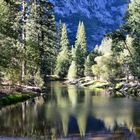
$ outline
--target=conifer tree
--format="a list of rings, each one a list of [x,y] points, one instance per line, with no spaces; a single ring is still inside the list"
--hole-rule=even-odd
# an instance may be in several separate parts
[[[92,77],[93,75],[92,69],[93,61],[95,60],[91,60],[90,55],[88,55],[85,61],[85,66],[84,75],[87,77]]]
[[[25,0],[20,0],[18,1],[14,0],[14,9],[13,13],[15,13],[15,18],[13,19],[14,29],[17,34],[17,42],[14,44],[16,45],[19,52],[17,53],[20,54],[16,57],[20,58],[18,60],[20,64],[19,63],[20,67],[20,78],[21,82],[24,82],[25,78],[24,80],[26,73],[26,58],[27,60],[26,53],[26,23],[28,14],[27,9],[27,1]],[[17,11],[14,10],[17,9]]]
[[[72,52],[71,50],[72,55],[70,56],[72,56],[72,60],[71,64],[69,68],[68,75],[68,79],[71,80],[78,78],[77,77],[77,66],[76,57],[76,53],[75,48],[72,47]]]
[[[53,8],[54,6],[47,0],[46,1],[42,0],[33,0],[29,1],[23,0],[11,0],[4,2],[4,0],[0,0],[0,12],[3,14],[0,14],[0,55],[1,59],[0,62],[3,66],[0,70],[6,68],[5,73],[7,72],[9,73],[4,75],[10,75],[14,73],[18,80],[18,81],[26,82],[26,79],[31,79],[35,76],[41,75],[45,82],[46,75],[52,74],[55,66],[57,49],[56,51],[56,30],[54,13]],[[14,76],[9,76],[13,77],[14,80]]]
[[[29,44],[32,46],[34,46],[34,51],[35,49],[38,55],[37,56],[38,61],[35,61],[38,63],[40,71],[40,73],[45,82],[46,80],[47,75],[53,74],[54,68],[55,68],[56,56],[56,31],[55,18],[53,8],[54,6],[48,0],[46,1],[42,0],[38,1],[34,0],[31,4],[31,9],[29,13],[29,21],[28,26],[27,26],[29,30],[28,34]],[[30,27],[31,25],[31,29]]]
[[[15,27],[15,25],[18,26],[16,23],[17,23],[15,19],[16,19],[18,15],[22,10],[19,10],[19,6],[21,3],[21,1],[18,1],[18,2],[14,0],[10,1],[0,0],[0,36],[0,59],[1,57],[0,63],[0,67],[2,75],[7,76],[11,75],[12,79],[16,79],[15,76],[18,77],[21,69],[21,66],[19,69],[19,63],[18,59],[19,57],[18,52],[19,48],[16,45],[18,41],[18,33]]]
[[[84,65],[87,53],[87,48],[86,37],[85,28],[83,22],[80,22],[78,28],[76,40],[75,44],[76,52],[77,69],[78,75],[79,77],[83,77],[84,75]]]
[[[55,74],[61,77],[63,77],[67,76],[68,72],[68,69],[70,65],[70,46],[68,38],[67,33],[66,25],[64,23],[63,25],[61,39],[60,46],[61,44],[61,48],[59,53],[57,57],[56,67],[55,70]]]

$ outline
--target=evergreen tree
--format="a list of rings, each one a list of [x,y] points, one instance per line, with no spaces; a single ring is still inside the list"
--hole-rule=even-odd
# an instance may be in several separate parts
[[[95,60],[91,60],[91,59],[90,55],[88,55],[86,60],[85,61],[85,66],[84,75],[87,77],[92,77],[93,75],[92,69],[93,61]]]
[[[34,0],[30,5],[31,7],[29,12],[28,27],[28,37],[29,44],[36,53],[36,64],[39,65],[40,73],[45,82],[47,78],[47,75],[53,74],[54,68],[55,68],[56,56],[56,29],[54,13],[53,8],[54,6],[47,0],[48,1],[40,0],[41,1]]]
[[[67,33],[66,25],[64,23],[63,25],[61,39],[60,46],[61,44],[61,48],[59,53],[57,57],[56,67],[55,70],[55,74],[61,77],[63,77],[67,76],[68,72],[68,69],[70,65],[70,46],[68,38]]]
[[[22,0],[17,1],[15,0],[5,2],[2,0],[0,2],[2,6],[0,10],[5,9],[0,16],[1,20],[0,21],[0,28],[3,30],[0,30],[0,44],[3,44],[0,48],[1,52],[0,53],[1,58],[4,58],[0,60],[5,66],[6,70],[4,70],[6,75],[12,77],[18,81],[26,82],[27,78],[29,80],[33,79],[40,74],[45,82],[47,74],[52,74],[55,65],[56,57],[56,30],[54,14],[53,9],[53,5],[49,1],[39,0],[34,0],[30,1]],[[3,18],[1,17],[3,14]]]
[[[72,55],[72,60],[71,64],[69,68],[68,75],[68,79],[71,80],[78,78],[77,77],[77,68],[76,57],[76,53],[75,48],[72,47],[72,53],[71,57]]]
[[[86,54],[87,52],[87,45],[86,38],[85,27],[83,22],[79,22],[77,33],[75,47],[81,47],[82,48],[84,52],[82,52]]]
[[[60,43],[61,41],[62,29],[63,25],[61,20],[60,19],[57,31],[57,52],[59,52],[61,47]]]
[[[10,73],[13,81],[13,79],[16,79],[15,76],[18,77],[19,69],[19,64],[17,60],[17,48],[15,44],[16,44],[17,36],[17,32],[13,29],[14,21],[18,11],[20,11],[16,8],[20,5],[17,4],[13,1],[9,3],[4,2],[6,1],[0,0],[0,34],[0,59],[0,71],[1,75],[5,76],[7,77]]]
[[[26,58],[27,60],[26,53],[26,23],[28,14],[27,7],[27,1],[25,0],[21,0],[17,1],[15,0],[14,2],[14,6],[15,6],[13,10],[14,10],[13,13],[16,13],[15,16],[14,20],[13,18],[14,29],[17,34],[17,39],[15,43],[15,44],[17,47],[18,53],[19,55],[17,56],[18,58],[20,69],[20,78],[21,82],[24,82],[25,78],[24,80],[26,73]],[[17,11],[15,11],[15,8],[17,8]]]
[[[80,77],[84,76],[84,65],[87,53],[87,48],[86,39],[85,28],[83,22],[80,22],[78,28],[76,40],[75,44],[76,52],[77,69],[78,75]]]

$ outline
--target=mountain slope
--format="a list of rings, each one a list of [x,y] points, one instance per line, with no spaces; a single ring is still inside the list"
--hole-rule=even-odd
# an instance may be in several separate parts
[[[98,45],[105,34],[106,33],[112,31],[118,28],[123,22],[123,18],[125,14],[129,0],[51,0],[55,6],[56,19],[57,21],[61,19],[62,21],[67,23],[69,30],[69,34],[71,41],[72,45],[74,43],[76,30],[77,30],[77,27],[79,20],[84,21],[86,27],[87,37],[88,44],[90,49],[94,47],[97,43]]]

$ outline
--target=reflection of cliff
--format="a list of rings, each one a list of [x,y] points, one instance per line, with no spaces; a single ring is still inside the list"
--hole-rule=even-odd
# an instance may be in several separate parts
[[[0,111],[0,135],[5,133],[9,133],[9,135],[18,135],[23,136],[38,135],[44,135],[53,137],[60,137],[72,135],[79,135],[83,137],[88,133],[103,132],[112,132],[116,130],[123,130],[120,128],[128,128],[130,132],[133,128],[133,130],[138,131],[138,127],[134,127],[138,124],[134,119],[133,120],[134,116],[140,116],[140,111],[136,110],[135,113],[135,107],[133,104],[133,100],[123,99],[115,99],[104,97],[96,96],[92,96],[92,91],[91,93],[86,89],[79,89],[74,86],[70,86],[66,87],[62,85],[55,84],[50,90],[48,94],[44,97],[38,97],[31,101],[26,102],[16,106],[16,107],[4,109]],[[140,119],[134,117],[138,120]],[[140,102],[139,105],[140,107]]]

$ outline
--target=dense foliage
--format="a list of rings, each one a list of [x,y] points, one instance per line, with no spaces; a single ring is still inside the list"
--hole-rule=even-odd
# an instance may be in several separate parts
[[[87,47],[86,35],[84,23],[80,21],[78,26],[75,44],[74,47],[70,45],[66,24],[64,24],[60,21],[58,27],[56,26],[54,12],[53,10],[54,6],[47,0],[38,0],[30,1],[22,0],[18,1],[14,0],[12,1],[0,0],[0,69],[0,82],[3,83],[14,84],[18,84],[43,85],[43,83],[47,81],[47,77],[54,74],[61,78],[67,77],[70,81],[71,80],[83,77],[94,77],[94,79],[102,80],[114,83],[119,79],[124,79],[128,81],[132,80],[139,81],[140,79],[140,23],[139,19],[140,15],[140,9],[139,11],[140,1],[138,0],[133,0],[129,5],[125,20],[126,20],[125,24],[119,29],[114,32],[107,35],[103,40],[100,46],[96,46],[94,50],[89,53]]]
[[[56,28],[54,15],[53,10],[53,5],[48,1],[39,0],[31,1],[22,0],[20,1],[7,1],[1,0],[0,8],[1,12],[0,17],[0,46],[1,65],[0,72],[3,80],[9,82],[15,83],[38,84],[42,84],[46,79],[46,75],[52,74],[55,66],[56,54]]]

